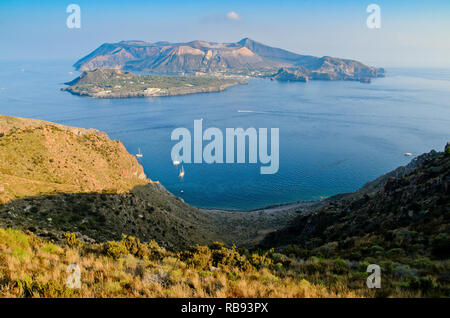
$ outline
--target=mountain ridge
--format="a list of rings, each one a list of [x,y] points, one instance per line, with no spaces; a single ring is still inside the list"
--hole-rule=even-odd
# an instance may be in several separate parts
[[[75,62],[74,67],[80,71],[90,71],[100,68],[114,68],[137,72],[146,72],[158,74],[203,74],[269,77],[276,74],[282,67],[302,71],[308,79],[331,80],[365,80],[377,77],[382,77],[385,73],[384,69],[368,66],[354,60],[336,58],[327,56],[319,57],[298,54],[282,49],[268,46],[248,38],[245,38],[235,43],[224,43],[208,42],[199,40],[183,43],[175,43],[163,42],[149,43],[142,41],[123,41],[116,43],[105,43],[84,57]]]
[[[358,259],[370,256],[371,249],[374,245],[381,255],[395,249],[404,255],[416,253],[437,259],[448,259],[450,255],[450,203],[448,194],[450,190],[450,147],[448,143],[443,152],[432,151],[415,158],[408,166],[398,168],[367,184],[361,189],[352,194],[348,194],[327,202],[326,205],[312,212],[299,215],[285,228],[269,234],[263,241],[261,247],[280,247],[293,246],[302,253],[314,253],[327,256],[335,255],[340,251],[339,257]]]

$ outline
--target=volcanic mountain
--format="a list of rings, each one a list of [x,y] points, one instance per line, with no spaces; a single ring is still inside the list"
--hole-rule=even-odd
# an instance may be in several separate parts
[[[159,74],[199,74],[222,75],[271,76],[278,80],[296,80],[291,76],[280,76],[279,69],[301,73],[300,79],[345,80],[365,80],[375,77],[381,77],[384,73],[384,69],[364,65],[357,61],[326,56],[320,58],[308,55],[302,55],[276,48],[246,38],[236,43],[219,43],[200,41],[194,41],[186,43],[175,43],[163,42],[149,43],[141,41],[122,41],[118,43],[105,43],[88,55],[82,58],[73,65],[76,69],[82,71],[94,70],[98,68],[113,68],[139,72],[147,72]]]

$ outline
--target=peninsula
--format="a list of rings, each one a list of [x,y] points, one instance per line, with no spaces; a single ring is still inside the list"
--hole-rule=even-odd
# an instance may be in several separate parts
[[[140,75],[117,69],[103,69],[99,68],[92,71],[85,71],[78,77],[72,81],[65,84],[70,86],[61,89],[64,91],[68,91],[75,95],[92,97],[97,98],[117,98],[140,97],[148,97],[171,96],[222,91],[232,86],[247,83],[241,80],[225,78],[200,76],[173,76],[151,75]]]

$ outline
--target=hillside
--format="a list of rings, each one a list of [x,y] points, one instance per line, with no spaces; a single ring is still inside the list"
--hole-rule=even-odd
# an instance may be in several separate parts
[[[383,76],[384,70],[380,68],[370,67],[356,61],[325,56],[321,58],[307,55],[302,55],[265,45],[246,38],[236,43],[219,43],[200,41],[196,41],[185,43],[172,43],[164,42],[150,43],[139,41],[124,41],[117,43],[106,43],[78,61],[74,65],[77,70],[83,71],[94,70],[98,68],[110,68],[164,74],[200,74],[223,75],[271,76],[277,73],[283,67],[302,72],[310,79],[331,80],[362,80],[366,81],[371,78]]]
[[[384,257],[390,254],[410,258],[417,254],[435,259],[448,259],[450,255],[450,148],[448,144],[444,152],[439,153],[434,151],[414,159],[410,165],[398,169],[368,184],[353,195],[346,195],[339,199],[332,200],[325,206],[313,212],[299,215],[286,228],[270,234],[263,240],[262,247],[282,247],[293,246],[302,253],[341,257],[359,260],[369,256],[375,258]]]
[[[105,133],[92,129],[87,130],[80,128],[70,127],[33,119],[16,118],[0,115],[0,204],[25,196],[46,194],[56,192],[88,192],[99,191],[120,193],[128,191],[138,185],[143,185],[149,182],[134,156],[130,155],[120,141],[110,140]]]
[[[191,206],[171,194],[161,185],[146,178],[134,157],[128,154],[120,142],[110,140],[105,134],[96,130],[70,127],[37,120],[0,116],[0,149],[2,154],[0,188],[4,204],[0,204],[0,296],[13,297],[382,297],[450,297],[449,181],[450,163],[450,144],[443,154],[433,151],[371,182],[355,193],[339,195],[319,202],[300,203],[248,212],[204,211]],[[368,264],[379,264],[382,270],[382,289],[368,289],[366,285]],[[81,290],[67,286],[67,264],[79,264],[81,271]]]
[[[65,84],[70,86],[61,90],[68,91],[75,95],[95,97],[96,98],[117,98],[140,97],[148,97],[171,96],[222,91],[232,86],[240,84],[245,84],[245,82],[232,79],[217,78],[194,76],[172,76],[150,75],[138,75],[125,71],[113,69],[98,69],[91,71],[85,71],[77,78]]]
[[[130,155],[119,141],[110,140],[106,134],[97,130],[70,127],[39,120],[0,116],[0,226],[30,230],[38,235],[58,241],[62,239],[62,234],[67,231],[80,233],[87,241],[103,241],[121,238],[122,234],[133,235],[142,240],[154,239],[162,245],[171,249],[186,248],[194,244],[207,244],[219,239],[229,244],[242,243],[255,244],[268,232],[281,228],[295,215],[295,211],[288,211],[282,215],[271,211],[256,211],[248,213],[213,211],[203,211],[184,203],[182,199],[174,196],[161,185],[146,178],[143,169],[134,156]]]

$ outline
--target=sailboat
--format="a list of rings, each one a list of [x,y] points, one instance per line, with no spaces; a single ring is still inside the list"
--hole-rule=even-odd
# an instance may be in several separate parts
[[[182,168],[179,174],[179,177],[182,178],[183,178],[185,174],[184,168],[182,165]]]
[[[137,155],[136,153],[136,157],[138,158],[142,158],[143,157],[143,153],[142,155],[141,151],[139,147],[139,151]]]

